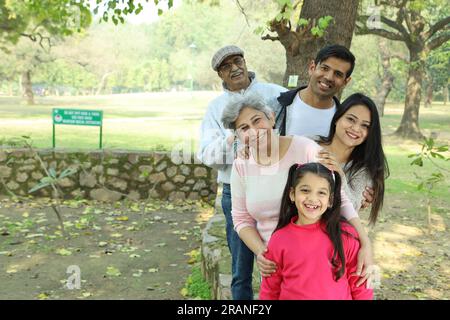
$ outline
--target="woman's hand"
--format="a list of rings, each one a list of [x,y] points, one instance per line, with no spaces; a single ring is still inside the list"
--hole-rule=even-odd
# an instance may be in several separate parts
[[[366,281],[371,282],[373,276],[372,272],[373,268],[373,255],[371,243],[368,239],[361,247],[358,254],[357,268],[355,273],[352,274],[352,276],[357,276],[361,277],[356,284],[357,288]]]
[[[264,255],[267,251],[267,248],[264,248],[258,255],[257,253],[256,259],[257,265],[260,272],[263,277],[267,277],[269,276],[276,271],[276,264],[272,261],[265,258]]]
[[[335,155],[329,151],[325,149],[323,149],[319,151],[318,156],[319,162],[325,166],[330,170],[335,171],[339,173],[341,177],[344,177],[345,175],[340,164],[337,160]]]

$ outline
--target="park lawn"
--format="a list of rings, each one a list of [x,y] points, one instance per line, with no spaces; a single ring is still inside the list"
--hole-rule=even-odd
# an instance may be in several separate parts
[[[408,154],[414,154],[416,150],[412,148],[406,148],[403,146],[388,145],[384,148],[387,157],[390,170],[390,175],[386,182],[386,192],[392,194],[398,194],[413,193],[417,192],[417,186],[423,178],[430,176],[431,172],[436,171],[435,167],[429,162],[425,162],[423,167],[413,166],[411,164],[413,158],[408,158]],[[434,196],[444,199],[447,198],[450,190],[448,182],[445,184],[441,184],[437,186],[433,193]],[[433,160],[442,167],[450,171],[450,163],[442,160]]]
[[[137,119],[124,118],[122,119],[105,119],[103,127],[103,148],[110,149],[121,149],[146,151],[155,150],[169,150],[174,146],[185,141],[196,144],[198,139],[199,120],[157,120],[157,118]],[[52,148],[52,121],[39,119],[19,122],[5,121],[0,125],[0,139],[27,136],[31,137],[34,146],[40,148]],[[100,131],[99,127],[86,127],[61,125],[55,127],[56,135],[56,148],[85,149],[97,149],[99,146],[99,137]]]
[[[171,92],[109,95],[95,96],[86,96],[36,97],[36,105],[28,106],[18,97],[10,97],[0,96],[0,111],[1,119],[49,119],[53,108],[69,108],[103,110],[105,119],[110,118],[128,118],[161,117],[167,116],[172,118],[176,117],[183,118],[195,117],[201,119],[210,100],[219,95],[220,92],[209,91],[201,92]]]
[[[424,108],[422,104],[419,115],[419,124],[423,134],[428,137],[431,132],[438,133],[438,139],[449,141],[450,137],[450,105],[445,106],[442,102],[434,102],[431,108]],[[398,127],[400,123],[404,108],[404,103],[387,103],[385,110],[385,115],[381,118],[381,122],[384,135],[388,135],[394,132]]]

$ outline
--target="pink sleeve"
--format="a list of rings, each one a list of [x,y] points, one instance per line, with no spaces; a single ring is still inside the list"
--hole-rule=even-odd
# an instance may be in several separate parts
[[[262,277],[261,288],[260,287],[259,298],[261,300],[279,300],[282,278],[282,265],[283,261],[281,253],[278,249],[276,251],[277,243],[276,237],[272,236],[268,244],[268,252],[264,255],[267,259],[272,261],[276,263],[277,269],[275,273],[268,277]]]
[[[239,160],[235,160],[233,164],[230,183],[231,185],[232,209],[232,218],[235,230],[238,234],[241,229],[245,227],[256,227],[256,221],[250,214],[247,209],[246,204],[246,197],[244,181],[242,174],[239,169],[240,167]]]
[[[341,215],[345,217],[348,221],[359,216],[353,205],[347,195],[344,188],[341,185]]]
[[[353,237],[345,234],[343,234],[343,240],[345,248],[346,270],[346,274],[351,292],[353,300],[373,300],[373,289],[366,289],[366,281],[357,288],[356,284],[360,277],[356,276],[351,276],[352,273],[356,272],[357,266],[357,259],[360,246],[359,240],[354,237],[357,237],[357,232],[352,228],[342,228],[353,235]]]
[[[302,148],[305,152],[306,157],[305,162],[318,162],[318,156],[317,158],[318,152],[323,148],[312,140],[308,138],[304,137],[299,137],[299,147]],[[342,187],[341,188],[341,215],[345,217],[348,220],[358,217],[358,214],[350,200]]]

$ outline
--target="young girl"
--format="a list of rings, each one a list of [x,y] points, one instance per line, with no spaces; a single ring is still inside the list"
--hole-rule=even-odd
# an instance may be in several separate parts
[[[268,277],[263,277],[261,286],[260,295],[260,300],[319,299],[347,300],[358,299],[373,299],[373,290],[367,289],[365,285],[355,286],[359,277],[350,275],[356,271],[358,251],[360,247],[357,231],[341,217],[339,210],[341,203],[340,189],[341,185],[341,179],[338,173],[330,171],[320,163],[308,163],[303,165],[295,164],[290,167],[288,179],[283,195],[278,224],[268,243],[268,250],[264,257],[275,262],[277,266],[277,271]]]

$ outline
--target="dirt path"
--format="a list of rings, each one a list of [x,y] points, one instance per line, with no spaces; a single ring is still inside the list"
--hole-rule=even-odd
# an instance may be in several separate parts
[[[194,205],[187,205],[176,207],[170,204],[152,203],[143,208],[134,203],[123,203],[111,205],[82,201],[69,201],[63,206],[65,225],[69,238],[64,238],[57,226],[57,218],[47,202],[42,200],[21,202],[3,200],[0,204],[0,278],[1,288],[0,299],[184,299],[180,293],[191,271],[192,258],[187,254],[200,247],[201,229],[211,213],[211,208]],[[69,290],[66,285],[69,276],[66,272],[69,266],[79,266],[81,273],[81,288],[77,290]]]
[[[372,240],[375,256],[375,262],[381,270],[381,286],[375,293],[377,299],[399,299],[403,300],[418,299],[450,299],[450,236],[448,231],[449,215],[449,209],[444,201],[438,200],[433,202],[432,224],[430,228],[427,223],[426,208],[421,201],[412,201],[408,198],[399,196],[394,197],[388,196],[381,218],[369,234]],[[419,214],[414,212],[419,210]]]
[[[30,200],[22,203],[3,199],[0,203],[0,299],[184,299],[180,292],[191,272],[193,259],[187,254],[200,247],[201,231],[212,213],[212,208],[189,204],[178,206],[166,203],[151,203],[145,206],[123,202],[112,205],[83,201],[67,201],[63,207],[66,230],[70,238],[62,238],[54,212],[49,207],[48,200]],[[375,254],[375,262],[381,269],[381,286],[376,292],[376,299],[450,299],[450,236],[448,232],[449,212],[445,202],[435,201],[435,212],[432,216],[432,229],[428,230],[425,211],[420,208],[413,208],[416,204],[409,202],[406,197],[388,197],[381,218],[370,232]],[[71,291],[65,287],[68,278],[67,267],[77,265],[81,271],[81,289]],[[419,209],[420,215],[414,213]]]

